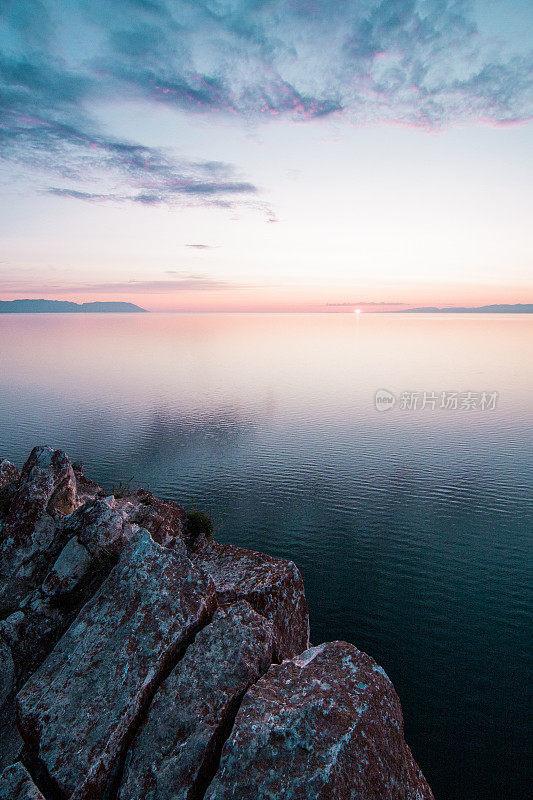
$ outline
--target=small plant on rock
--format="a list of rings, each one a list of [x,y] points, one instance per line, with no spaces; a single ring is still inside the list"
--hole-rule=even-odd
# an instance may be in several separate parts
[[[204,512],[191,508],[187,513],[187,526],[189,534],[195,539],[202,534],[208,539],[212,539],[214,528],[213,522],[209,515]]]
[[[120,499],[131,496],[133,494],[137,491],[137,487],[133,486],[133,477],[125,481],[120,481],[112,486],[111,494],[117,499]]]

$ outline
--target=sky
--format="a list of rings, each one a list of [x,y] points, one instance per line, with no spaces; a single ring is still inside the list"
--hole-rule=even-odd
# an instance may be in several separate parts
[[[223,0],[118,0],[106,4],[92,0],[0,0],[0,159],[2,191],[0,225],[0,299],[126,300],[155,311],[393,311],[412,306],[532,302],[532,220],[533,5],[525,0]]]

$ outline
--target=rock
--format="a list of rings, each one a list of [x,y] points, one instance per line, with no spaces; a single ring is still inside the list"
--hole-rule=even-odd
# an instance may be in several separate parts
[[[0,541],[0,616],[4,616],[17,609],[21,601],[37,586],[41,583],[49,568],[50,564],[54,562],[65,541],[62,530],[48,514],[44,513],[35,524],[32,532],[24,542],[18,542],[12,537]]]
[[[2,525],[2,518],[6,516],[9,510],[16,493],[20,476],[20,472],[16,466],[6,459],[0,459],[0,526]],[[0,527],[0,541],[2,536]]]
[[[6,459],[1,458],[0,461],[0,490],[11,483],[17,482],[20,477],[20,471],[16,466]]]
[[[11,649],[7,641],[2,637],[0,629],[0,711],[12,695],[15,685],[15,667]]]
[[[244,601],[218,609],[211,623],[201,631],[154,698],[147,718],[128,755],[118,800],[186,800],[191,797],[201,797],[216,769],[221,748],[229,731],[242,696],[251,684],[255,682],[271,663],[273,648],[273,627]]]
[[[7,515],[16,493],[18,482],[14,481],[6,484],[0,488],[0,543],[2,539],[1,531],[3,526],[3,520]]]
[[[79,543],[78,539],[73,537],[66,544],[55,563],[43,582],[41,589],[44,596],[53,596],[72,592],[89,571],[93,558],[91,554],[85,546]]]
[[[234,546],[221,544],[214,541],[209,543],[194,556],[194,563],[213,578],[220,604],[244,599],[259,613],[271,622],[274,628],[277,661],[291,657],[305,650],[309,645],[309,615],[302,578],[294,562],[280,559]]]
[[[319,800],[432,800],[433,795],[403,739],[403,720],[399,701],[391,683],[383,671],[370,657],[345,642],[335,642],[312,648],[300,656],[271,667],[263,678],[250,689],[243,701],[231,735],[224,748],[219,770],[206,795],[206,800],[252,799]]]
[[[7,768],[0,776],[0,800],[44,800],[43,796],[22,764],[19,762]]]
[[[100,499],[94,499],[87,502],[73,513],[65,523],[64,528],[66,536],[75,536],[80,544],[84,546],[95,558],[100,557],[104,552],[117,554],[121,552],[124,545],[131,537],[131,531],[125,528],[125,519],[124,514],[117,510],[112,502]]]
[[[104,497],[106,492],[97,484],[84,475],[84,466],[82,462],[77,462],[72,465],[75,477],[76,483],[77,505],[81,505],[90,500]]]
[[[136,524],[150,532],[154,541],[167,547],[176,537],[185,538],[185,525],[186,515],[182,506],[173,501],[156,499],[152,493],[141,488],[137,494],[126,499],[124,509],[129,521]]]
[[[126,498],[105,497],[105,493],[60,451],[36,447],[20,475],[12,464],[0,460],[0,769],[20,760],[0,780],[0,798],[51,798],[67,800],[177,800],[270,798],[335,800],[430,800],[432,794],[405,744],[400,705],[390,681],[376,664],[353,646],[339,642],[308,649],[309,621],[302,579],[294,563],[206,539],[204,532],[196,536],[189,516],[174,501],[160,500],[144,489]]]
[[[69,517],[62,528],[63,537],[70,536],[40,586],[22,600],[17,611],[0,623],[0,629],[11,646],[15,661],[18,688],[42,662],[71,623],[81,608],[92,596],[103,582],[117,561],[119,553],[134,534],[132,526],[125,524],[123,516],[112,509],[105,502],[92,500],[88,502]]]
[[[216,600],[213,583],[197,571],[185,554],[185,548],[169,550],[155,543],[146,531],[142,531],[125,549],[119,562],[94,596],[85,606],[44,663],[17,695],[18,724],[30,758],[43,769],[59,794],[78,800],[100,797],[147,708],[153,694],[172,666],[180,651],[209,619],[214,611]]]
[[[2,528],[0,548],[0,614],[6,614],[13,610],[24,597],[41,582],[50,564],[54,561],[63,545],[64,539],[58,519],[74,510],[76,499],[75,479],[70,460],[62,451],[39,447],[33,450],[23,469],[16,491],[12,499]]]
[[[35,590],[22,603],[19,609],[0,623],[0,632],[10,645],[15,667],[15,683],[13,688],[15,692],[21,687],[23,683],[43,661],[50,652],[81,606],[65,609],[57,605],[48,598],[43,596],[39,590]]]
[[[64,452],[47,447],[35,447],[30,455],[23,468],[16,495],[8,514],[3,531],[4,537],[15,536],[20,543],[31,535],[34,526],[41,513],[46,512],[51,515],[55,512],[64,515],[71,513],[76,507],[76,481],[70,460]]]
[[[0,710],[0,774],[6,768],[21,758],[23,746],[23,743],[15,723],[15,719],[14,698],[11,698]]]

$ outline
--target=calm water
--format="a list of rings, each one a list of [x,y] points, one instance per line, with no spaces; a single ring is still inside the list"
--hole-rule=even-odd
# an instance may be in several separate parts
[[[36,443],[49,443],[86,462],[86,473],[106,486],[131,477],[159,494],[208,510],[216,519],[219,539],[294,559],[303,573],[311,611],[313,643],[336,638],[349,640],[375,657],[393,679],[402,701],[408,740],[438,799],[523,798],[528,795],[526,720],[531,651],[527,633],[531,609],[532,441],[531,412],[533,318],[513,316],[293,315],[6,315],[0,316],[0,453],[21,464]],[[499,392],[496,410],[395,409],[380,413],[374,408],[374,392],[381,388],[395,392]]]

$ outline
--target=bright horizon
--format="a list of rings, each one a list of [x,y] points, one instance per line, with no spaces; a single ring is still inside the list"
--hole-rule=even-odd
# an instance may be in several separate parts
[[[39,12],[25,0],[9,12],[2,38],[2,75],[6,100],[0,137],[4,179],[1,229],[0,299],[117,300],[136,303],[150,311],[340,311],[358,307],[367,312],[422,306],[474,306],[532,302],[531,240],[531,61],[528,51],[533,15],[526,2],[363,2],[357,6],[316,0],[249,5],[244,2],[156,3],[134,11],[73,2],[69,7],[47,0]]]

